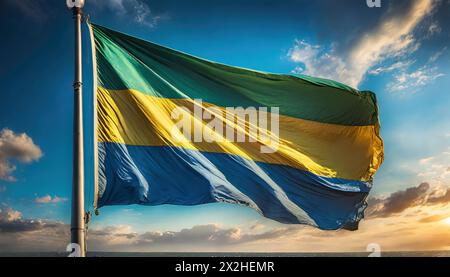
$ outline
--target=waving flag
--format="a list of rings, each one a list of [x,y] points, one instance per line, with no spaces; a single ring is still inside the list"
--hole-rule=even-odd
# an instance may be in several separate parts
[[[363,215],[373,178],[383,159],[383,145],[379,133],[378,109],[375,95],[371,92],[357,90],[333,81],[309,77],[271,74],[229,66],[205,60],[123,34],[97,25],[90,24],[95,59],[96,85],[95,91],[96,115],[96,206],[139,204],[144,205],[159,205],[164,204],[193,205],[216,202],[236,203],[251,207],[267,217],[283,223],[306,224],[327,230],[343,228],[355,229]],[[247,122],[255,110],[257,116]],[[235,116],[239,111],[244,117]]]

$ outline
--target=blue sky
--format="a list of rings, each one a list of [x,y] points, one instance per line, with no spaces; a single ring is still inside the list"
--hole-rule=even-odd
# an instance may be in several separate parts
[[[371,195],[374,200],[374,213],[387,208],[390,197],[405,196],[405,206],[382,218],[389,221],[404,216],[416,209],[421,209],[414,216],[446,216],[449,206],[434,207],[425,199],[444,196],[450,185],[450,92],[450,4],[449,0],[382,1],[382,8],[368,8],[365,0],[331,1],[303,1],[233,0],[202,1],[86,0],[85,12],[95,23],[204,58],[227,64],[276,73],[299,73],[334,79],[377,94],[381,111],[382,135],[385,141],[385,162],[377,174]],[[0,4],[2,41],[0,55],[0,82],[2,86],[0,106],[0,128],[4,146],[8,143],[21,150],[16,154],[0,149],[0,201],[3,212],[9,221],[16,219],[25,224],[32,219],[41,219],[44,225],[54,221],[66,226],[70,219],[72,140],[73,25],[70,11],[66,9],[64,1],[48,0],[7,0]],[[157,207],[124,206],[103,208],[99,217],[94,217],[90,227],[99,233],[93,235],[92,245],[99,249],[134,249],[132,243],[120,241],[114,246],[101,239],[101,230],[108,230],[113,234],[164,234],[168,230],[183,235],[180,230],[210,232],[228,239],[223,241],[232,251],[260,250],[261,241],[257,239],[233,243],[229,235],[238,232],[240,237],[266,233],[275,250],[286,251],[365,249],[364,242],[380,239],[372,230],[380,223],[378,218],[363,222],[359,245],[345,247],[345,234],[318,235],[317,243],[292,249],[277,230],[300,237],[313,230],[303,228],[293,229],[262,218],[254,210],[232,205],[212,204],[192,207],[163,206]],[[92,201],[92,111],[92,67],[88,29],[83,24],[83,45],[86,170],[86,199]],[[217,246],[209,244],[199,246],[185,242],[183,250],[208,250]],[[384,243],[392,249],[414,249],[408,242],[397,244],[389,240]],[[177,250],[175,246],[161,242],[144,249]],[[430,242],[419,249],[450,247],[450,242],[444,246]],[[422,182],[429,184],[426,195],[419,188]],[[432,232],[445,232],[438,225]],[[32,243],[20,247],[34,249]],[[407,196],[415,191],[415,199]],[[410,230],[418,227],[408,224]]]

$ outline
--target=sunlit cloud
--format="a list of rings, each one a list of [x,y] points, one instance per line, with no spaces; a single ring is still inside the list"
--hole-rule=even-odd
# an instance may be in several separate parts
[[[275,252],[365,252],[367,244],[374,243],[380,244],[382,251],[450,250],[449,224],[450,210],[450,187],[438,188],[425,183],[416,186],[395,192],[385,197],[371,197],[366,219],[362,220],[358,231],[322,231],[308,226],[279,224],[269,227],[257,222],[245,227],[226,227],[219,224],[211,224],[197,225],[173,231],[136,231],[131,225],[101,226],[90,226],[88,233],[89,251],[150,251],[180,251],[185,252],[199,251],[220,252],[224,251]],[[2,206],[0,212],[0,251],[13,251],[18,249],[30,251],[63,251],[67,243],[70,227],[60,222],[35,219],[24,219],[22,213],[6,206]]]
[[[430,162],[435,158],[433,157],[429,157],[425,158],[421,159],[420,158],[419,163],[423,165],[424,164],[426,164]]]
[[[424,223],[430,223],[434,222],[445,221],[443,222],[447,224],[450,222],[446,222],[450,219],[450,214],[438,214],[436,215],[428,216],[420,219],[419,222]]]
[[[450,166],[450,151],[445,150],[433,156],[427,157],[419,160],[418,165],[419,170],[416,176],[426,179],[431,180],[438,184],[445,184],[450,183],[450,171],[448,170]]]
[[[7,206],[3,205],[1,206],[0,207],[0,221],[3,222],[12,222],[21,219],[22,215],[22,213],[18,211],[14,210]]]
[[[416,187],[411,187],[404,190],[398,191],[393,193],[386,198],[382,199],[373,197],[369,199],[369,203],[370,207],[367,212],[368,216],[373,217],[387,217],[393,214],[397,214],[402,212],[409,208],[424,204],[426,200],[427,193],[430,187],[429,183],[423,183]]]
[[[52,204],[64,202],[68,201],[68,199],[64,197],[60,197],[56,196],[53,197],[49,195],[45,195],[47,196],[39,197],[37,197],[33,200],[37,203],[42,204]]]
[[[13,161],[17,161],[23,163],[28,163],[39,160],[43,154],[41,150],[38,146],[34,144],[33,140],[25,133],[19,134],[14,133],[11,129],[2,129],[0,132],[0,180],[15,181],[15,177],[11,175],[16,169],[16,167],[13,163]]]
[[[36,251],[52,251],[63,252],[69,240],[70,231],[70,227],[62,222],[54,221],[35,219],[25,219],[22,217],[22,213],[5,205],[0,205],[0,252]]]
[[[292,61],[303,64],[295,69],[294,72],[300,73],[333,79],[346,83],[354,87],[358,87],[370,69],[378,64],[391,58],[398,58],[415,52],[420,46],[420,42],[413,36],[413,32],[420,22],[426,17],[432,13],[439,2],[431,0],[413,0],[407,11],[399,14],[394,10],[389,10],[376,27],[362,35],[356,43],[345,53],[338,54],[334,45],[327,48],[320,46],[311,44],[305,41],[297,41],[288,54]],[[410,65],[411,61],[406,61],[402,62],[396,62],[387,67],[372,70],[372,74],[378,74],[400,68],[404,68]],[[415,73],[422,77],[422,82],[425,82],[424,78],[433,78],[423,73]]]

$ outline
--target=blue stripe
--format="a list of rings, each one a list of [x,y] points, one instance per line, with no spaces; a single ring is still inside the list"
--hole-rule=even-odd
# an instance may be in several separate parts
[[[249,161],[241,157],[227,154],[202,152],[180,148],[168,147],[135,146],[113,143],[99,143],[99,195],[98,206],[137,204],[148,205],[172,204],[179,205],[195,205],[216,202],[225,202],[242,204],[254,208],[266,217],[284,223],[312,225],[325,230],[332,230],[356,225],[363,216],[370,183],[332,178],[319,177],[311,173],[286,166]]]

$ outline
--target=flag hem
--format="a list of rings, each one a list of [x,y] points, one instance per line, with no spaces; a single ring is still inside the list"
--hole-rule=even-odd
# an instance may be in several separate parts
[[[99,197],[98,190],[98,147],[97,118],[97,68],[96,49],[95,40],[91,22],[87,22],[89,30],[91,43],[92,59],[93,79],[93,148],[94,170],[94,190],[93,205],[94,209],[98,209],[98,195]]]

